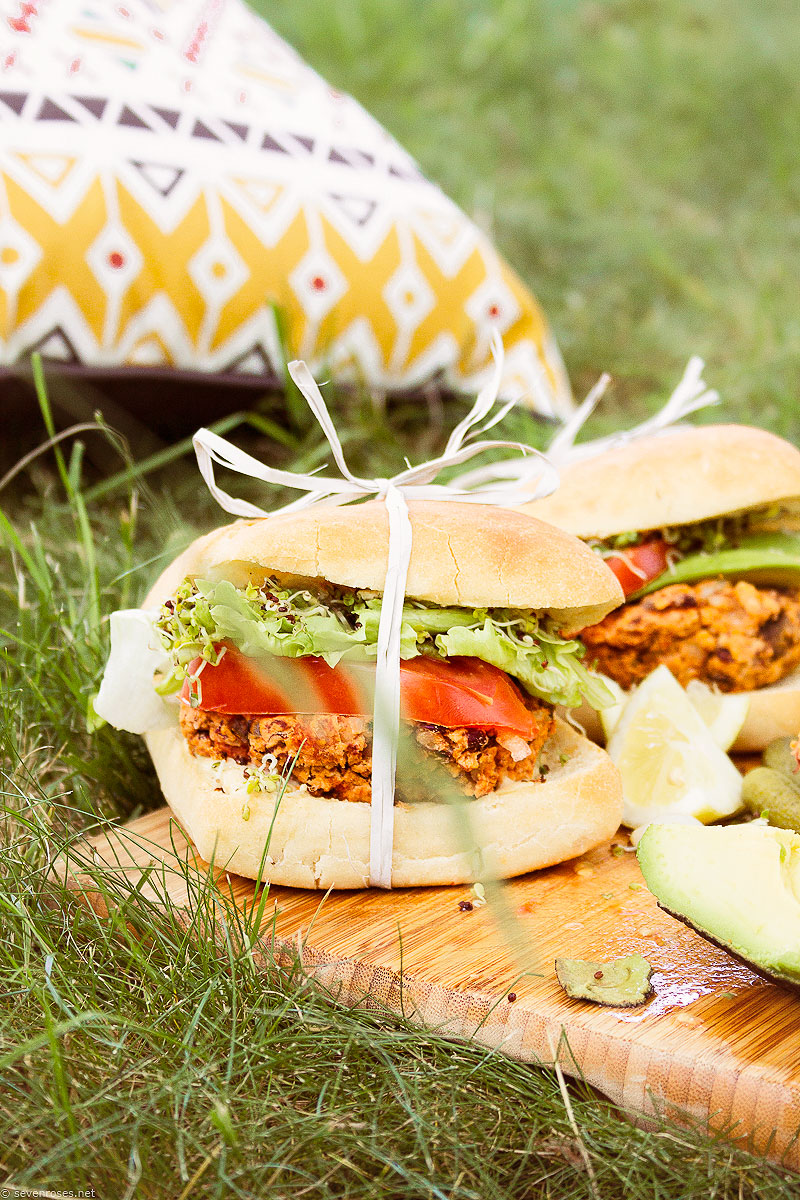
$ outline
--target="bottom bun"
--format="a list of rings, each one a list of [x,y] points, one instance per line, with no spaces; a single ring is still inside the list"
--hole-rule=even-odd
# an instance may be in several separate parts
[[[741,731],[730,750],[733,754],[760,751],[776,738],[788,736],[796,737],[800,728],[800,673],[795,672],[780,682],[749,693],[750,701],[748,713]]]
[[[800,672],[795,672],[778,683],[746,693],[750,700],[748,712],[743,726],[729,753],[753,753],[762,751],[771,741],[781,737],[797,737],[800,730]],[[585,704],[573,712],[573,717],[585,731],[587,736],[601,744],[606,743],[598,713]]]
[[[506,781],[494,792],[458,805],[442,802],[397,803],[395,811],[392,881],[394,887],[467,883],[482,877],[507,878],[569,859],[596,846],[615,833],[621,819],[622,797],[619,774],[607,755],[560,719],[539,760],[550,768],[543,782]],[[215,768],[210,759],[192,756],[178,727],[149,733],[146,739],[167,802],[203,859],[236,874],[284,885],[312,889],[368,887],[369,867],[370,805],[312,796],[305,786],[287,788],[276,812],[276,796],[261,791],[248,795],[242,767],[230,762]]]

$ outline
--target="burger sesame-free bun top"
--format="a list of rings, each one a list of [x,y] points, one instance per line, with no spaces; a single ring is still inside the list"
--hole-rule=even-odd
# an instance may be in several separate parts
[[[692,523],[779,502],[796,501],[800,496],[800,449],[763,429],[738,425],[709,425],[673,429],[653,436],[637,438],[592,457],[577,460],[562,470],[560,487],[552,494],[522,507],[522,511],[583,538],[603,538],[630,531],[640,531]]]
[[[406,596],[446,607],[511,608],[550,613],[570,632],[596,622],[624,600],[619,583],[600,558],[580,541],[556,528],[511,509],[470,503],[409,501],[413,540]],[[185,578],[220,571],[238,583],[255,569],[311,580],[320,579],[349,588],[383,592],[389,544],[388,514],[382,500],[343,506],[319,505],[293,513],[252,520],[239,520],[196,540],[158,579],[144,605],[162,604]]]

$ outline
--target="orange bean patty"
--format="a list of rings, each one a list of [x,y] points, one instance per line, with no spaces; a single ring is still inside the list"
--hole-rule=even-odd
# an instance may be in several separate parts
[[[623,605],[580,635],[588,649],[587,660],[626,689],[641,682],[658,665],[665,664],[683,686],[695,678],[714,685],[726,693],[754,690],[779,681],[800,666],[800,590],[758,587],[746,581],[731,582],[721,579],[707,579],[695,584],[669,584],[638,601]]]
[[[307,785],[310,794],[366,803],[371,801],[371,722],[365,717],[326,714],[257,716],[223,714],[181,704],[180,724],[192,754],[260,766],[265,754],[274,755],[278,772],[297,755],[291,778],[295,783]],[[412,753],[400,751],[398,773],[398,797],[407,800],[429,799],[435,794],[437,773],[440,785],[451,776],[465,795],[480,797],[496,790],[504,779],[533,780],[542,777],[536,759],[554,728],[552,707],[527,695],[524,701],[536,720],[529,755],[515,762],[510,752],[499,742],[496,731],[469,727],[449,727],[408,721],[413,733]]]

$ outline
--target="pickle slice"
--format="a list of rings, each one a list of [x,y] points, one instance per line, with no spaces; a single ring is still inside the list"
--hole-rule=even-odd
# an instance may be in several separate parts
[[[766,766],[753,769],[745,776],[742,793],[743,804],[757,817],[764,816],[771,826],[800,833],[800,786],[787,773]]]

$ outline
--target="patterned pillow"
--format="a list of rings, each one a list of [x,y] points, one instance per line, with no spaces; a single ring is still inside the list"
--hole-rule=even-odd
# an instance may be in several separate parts
[[[125,4],[13,0],[6,8],[0,94],[3,148],[0,197],[0,367],[10,368],[35,350],[65,366],[107,374],[185,372],[221,379],[273,382],[282,375],[283,348],[343,381],[357,379],[384,389],[414,388],[435,377],[446,390],[474,390],[485,374],[491,329],[498,326],[506,346],[505,396],[524,399],[543,414],[564,415],[572,405],[559,355],[535,300],[475,226],[420,171],[398,144],[350,98],[329,88],[242,0],[125,0]]]

